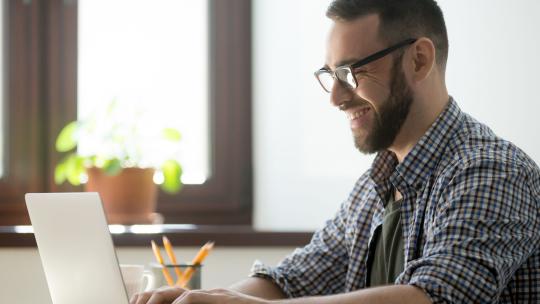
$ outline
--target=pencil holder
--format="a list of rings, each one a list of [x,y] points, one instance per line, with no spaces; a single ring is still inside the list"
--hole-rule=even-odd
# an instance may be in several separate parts
[[[167,281],[163,272],[163,267],[167,271],[175,284],[180,283],[182,280],[178,277],[176,269],[180,270],[181,275],[191,272],[190,278],[184,287],[191,290],[196,289],[201,289],[201,273],[202,265],[180,264],[175,265],[169,264],[161,265],[156,263],[152,263],[149,265],[152,273],[154,277],[154,284],[153,289],[169,285]],[[188,270],[191,268],[193,270]]]

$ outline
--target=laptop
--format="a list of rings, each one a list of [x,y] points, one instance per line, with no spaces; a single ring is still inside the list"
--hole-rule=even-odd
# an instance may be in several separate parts
[[[109,304],[128,304],[128,299],[114,248],[101,202],[98,193],[84,192],[86,193],[27,193],[25,198],[46,279],[53,304],[94,304],[98,303]]]

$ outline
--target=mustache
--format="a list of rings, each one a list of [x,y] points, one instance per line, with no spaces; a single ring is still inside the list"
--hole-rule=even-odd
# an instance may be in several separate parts
[[[367,106],[371,107],[371,103],[360,98],[356,99],[345,101],[338,106],[339,110],[344,111],[345,111],[348,109],[355,107],[362,107]]]

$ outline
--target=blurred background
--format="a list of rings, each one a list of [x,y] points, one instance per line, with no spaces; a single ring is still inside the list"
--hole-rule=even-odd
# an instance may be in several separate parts
[[[55,167],[63,156],[55,147],[55,138],[69,121],[82,120],[106,109],[114,100],[126,115],[134,111],[143,118],[136,123],[139,130],[149,130],[157,125],[178,129],[182,135],[180,151],[175,156],[182,165],[183,190],[172,194],[159,190],[156,209],[166,224],[191,224],[216,227],[242,227],[253,232],[269,232],[268,243],[243,241],[241,237],[220,249],[219,240],[203,271],[203,288],[226,286],[246,276],[254,259],[273,264],[308,239],[311,232],[322,226],[347,196],[356,180],[369,166],[373,158],[355,150],[345,115],[330,105],[329,98],[313,77],[313,72],[324,64],[326,36],[331,22],[324,16],[329,0],[2,0],[0,7],[1,47],[0,118],[0,227],[14,227],[29,224],[23,197],[26,192],[83,191],[82,186],[55,183]],[[540,10],[540,1],[524,0],[512,3],[498,0],[439,0],[445,15],[450,46],[447,68],[447,84],[449,91],[464,111],[490,126],[497,134],[515,143],[539,164],[540,160],[538,81],[540,42],[536,33],[540,23],[535,14]],[[37,249],[7,232],[0,241],[0,303],[50,303]],[[132,236],[117,250],[120,262],[145,264],[153,259],[148,245]],[[191,257],[204,239],[191,236],[193,241],[179,244],[178,256]],[[79,150],[92,149],[100,145],[82,137]],[[164,151],[160,146],[150,145],[150,158]],[[300,237],[288,243],[275,240],[292,235]]]

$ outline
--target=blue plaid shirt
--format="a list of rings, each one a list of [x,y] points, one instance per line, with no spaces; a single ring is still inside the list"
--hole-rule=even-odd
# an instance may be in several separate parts
[[[540,303],[540,171],[537,165],[522,151],[510,142],[500,139],[487,127],[461,111],[452,97],[445,110],[405,158],[402,163],[398,163],[393,153],[386,151],[378,154],[369,170],[360,177],[350,195],[333,218],[321,229],[316,232],[308,246],[297,249],[275,267],[268,267],[258,262],[253,265],[252,275],[271,279],[290,297],[337,294],[365,288],[368,250],[376,227],[381,224],[386,196],[395,186],[403,196],[401,211],[404,245],[405,267],[394,284],[411,284],[424,290],[434,303]]]

